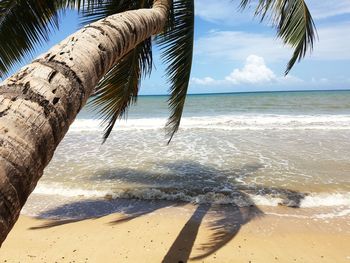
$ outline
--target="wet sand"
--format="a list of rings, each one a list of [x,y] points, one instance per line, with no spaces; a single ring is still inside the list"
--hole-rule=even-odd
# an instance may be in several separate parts
[[[21,216],[17,223],[0,250],[0,262],[154,262],[252,262],[270,263],[275,262],[309,262],[350,263],[350,226],[348,220],[341,218],[322,220],[271,215],[256,207],[242,208],[231,206],[215,206],[183,204],[159,203],[159,207],[132,213],[119,212],[99,217],[92,217],[88,219],[60,220],[47,220]],[[290,208],[278,207],[273,210],[287,214]]]

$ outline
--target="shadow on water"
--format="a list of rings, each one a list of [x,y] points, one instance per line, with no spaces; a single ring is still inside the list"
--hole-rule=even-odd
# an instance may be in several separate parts
[[[215,168],[192,162],[186,161],[160,165],[168,172],[160,173],[155,173],[126,169],[99,172],[96,179],[100,182],[115,180],[119,182],[136,183],[160,190],[162,193],[171,194],[181,191],[189,198],[199,196],[203,198],[169,249],[162,262],[184,262],[189,261],[199,229],[204,219],[208,217],[208,227],[210,234],[209,238],[205,243],[196,245],[196,251],[201,251],[190,259],[202,259],[214,253],[234,238],[239,231],[241,226],[256,218],[263,216],[263,212],[255,205],[250,195],[271,196],[281,198],[281,205],[293,207],[299,207],[302,200],[306,194],[286,189],[253,185],[244,185],[237,178],[241,179],[248,176],[252,176],[263,167],[258,164],[245,165],[241,169],[225,170],[219,170]],[[130,193],[127,200],[122,198],[110,200],[103,199],[85,200],[65,204],[56,208],[42,212],[38,217],[51,218],[67,218],[63,220],[53,221],[30,229],[43,229],[83,220],[102,217],[116,212],[122,216],[110,222],[110,224],[119,224],[153,212],[166,207],[178,207],[183,206],[189,202],[169,201],[163,200],[151,201],[139,200]],[[226,204],[220,205],[215,203],[209,198],[213,193],[223,200],[231,200]]]

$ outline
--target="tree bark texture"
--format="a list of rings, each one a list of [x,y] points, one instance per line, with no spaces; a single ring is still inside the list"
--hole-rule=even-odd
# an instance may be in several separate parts
[[[0,246],[5,239],[7,235],[17,220],[21,209],[43,173],[44,168],[50,161],[57,146],[67,132],[70,125],[93,91],[98,82],[119,59],[138,44],[152,35],[162,31],[168,18],[170,0],[156,0],[152,9],[141,9],[122,13],[114,15],[86,26],[57,45],[12,76],[0,84]]]

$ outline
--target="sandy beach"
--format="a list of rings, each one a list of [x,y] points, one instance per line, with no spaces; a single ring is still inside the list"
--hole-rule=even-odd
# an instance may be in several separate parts
[[[225,206],[216,206],[184,204],[176,204],[169,202],[142,202],[143,209],[131,213],[119,212],[101,217],[78,220],[48,220],[31,218],[22,215],[1,248],[0,262],[188,262],[269,262],[326,262],[333,263],[350,262],[349,244],[350,240],[350,224],[345,218],[333,218],[329,220],[319,220],[300,217],[289,217],[288,212],[294,208],[281,207],[272,209],[279,212],[278,216],[256,207],[247,208],[239,208],[231,205]]]

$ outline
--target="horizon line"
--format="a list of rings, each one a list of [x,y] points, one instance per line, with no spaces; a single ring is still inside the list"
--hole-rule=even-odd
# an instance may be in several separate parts
[[[188,93],[187,96],[191,96],[196,95],[194,96],[201,95],[215,95],[236,94],[255,93],[278,93],[285,92],[283,93],[292,92],[318,92],[327,92],[346,91],[350,91],[349,87],[345,89],[328,89],[322,90],[324,89],[304,90],[277,90],[273,91],[269,90],[263,91],[242,91],[222,92],[215,92],[195,93]],[[137,96],[140,96],[138,97],[145,96],[168,96],[171,94],[142,94]]]

